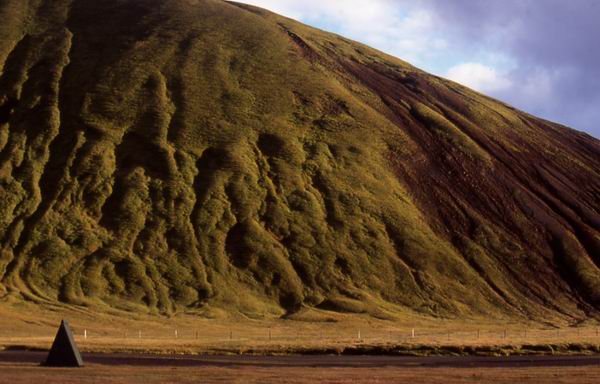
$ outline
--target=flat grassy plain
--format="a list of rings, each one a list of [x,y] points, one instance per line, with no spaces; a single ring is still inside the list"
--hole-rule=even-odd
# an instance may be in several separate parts
[[[436,319],[407,315],[394,321],[375,319],[371,317],[312,310],[299,314],[293,319],[253,319],[227,314],[217,318],[207,318],[190,312],[169,317],[118,312],[101,312],[60,305],[44,306],[22,303],[15,305],[4,303],[0,305],[0,349],[46,349],[50,347],[60,320],[64,318],[69,320],[80,349],[87,352],[112,352],[194,354],[330,354],[350,355],[354,354],[389,355],[488,355],[493,356],[547,354],[589,354],[600,353],[600,327],[591,322],[577,326],[547,326],[537,323],[476,319],[462,320]]]
[[[0,349],[46,349],[50,346],[60,319],[69,319],[80,349],[85,352],[125,352],[135,354],[256,354],[276,355],[299,354],[389,354],[422,356],[431,355],[476,355],[497,356],[541,354],[592,354],[600,352],[600,339],[596,325],[592,323],[570,328],[567,324],[545,327],[539,323],[490,321],[484,319],[456,320],[447,319],[441,320],[408,315],[393,321],[322,311],[308,311],[293,319],[252,319],[226,314],[211,319],[190,312],[169,317],[118,312],[101,312],[63,305],[42,306],[22,302],[0,304]],[[156,366],[117,365],[89,363],[82,369],[61,369],[41,367],[34,363],[3,361],[0,354],[0,383],[145,383],[304,383],[309,382],[332,383],[390,383],[399,382],[422,383],[478,383],[483,382],[506,383],[597,383],[600,379],[600,366],[491,367],[476,366],[452,367],[424,367],[409,363],[404,366],[313,366],[309,363],[292,366],[273,364],[244,364],[193,366],[164,365]]]

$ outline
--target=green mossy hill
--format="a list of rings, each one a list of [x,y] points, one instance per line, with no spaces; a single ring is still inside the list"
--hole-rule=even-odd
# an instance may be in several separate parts
[[[253,7],[216,0],[0,0],[0,296],[53,303],[169,314],[183,310],[201,313],[233,312],[252,317],[286,316],[309,310],[366,314],[384,318],[407,312],[440,317],[481,316],[575,321],[599,315],[600,301],[600,142],[586,135],[536,118],[370,48]]]

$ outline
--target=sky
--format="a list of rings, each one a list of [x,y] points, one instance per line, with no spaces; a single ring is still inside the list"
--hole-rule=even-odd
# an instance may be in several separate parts
[[[400,58],[428,72],[448,78],[506,102],[532,114],[581,130],[600,139],[600,0],[267,0],[239,0],[262,7],[311,25],[364,43]]]

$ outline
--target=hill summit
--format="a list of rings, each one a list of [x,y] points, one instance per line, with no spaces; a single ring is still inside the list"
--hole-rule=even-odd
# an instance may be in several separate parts
[[[598,316],[600,302],[600,142],[587,135],[535,117],[363,45],[251,6],[216,0],[2,0],[0,8],[0,297],[168,314],[183,310],[236,312],[249,316],[292,316],[303,311],[361,313],[384,318],[407,312],[439,317],[472,316],[578,320]]]

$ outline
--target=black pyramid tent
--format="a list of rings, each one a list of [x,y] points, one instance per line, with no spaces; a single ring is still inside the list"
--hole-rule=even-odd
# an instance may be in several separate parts
[[[56,336],[44,365],[56,367],[79,367],[83,366],[83,362],[80,353],[76,344],[68,323],[66,320],[62,320]]]

